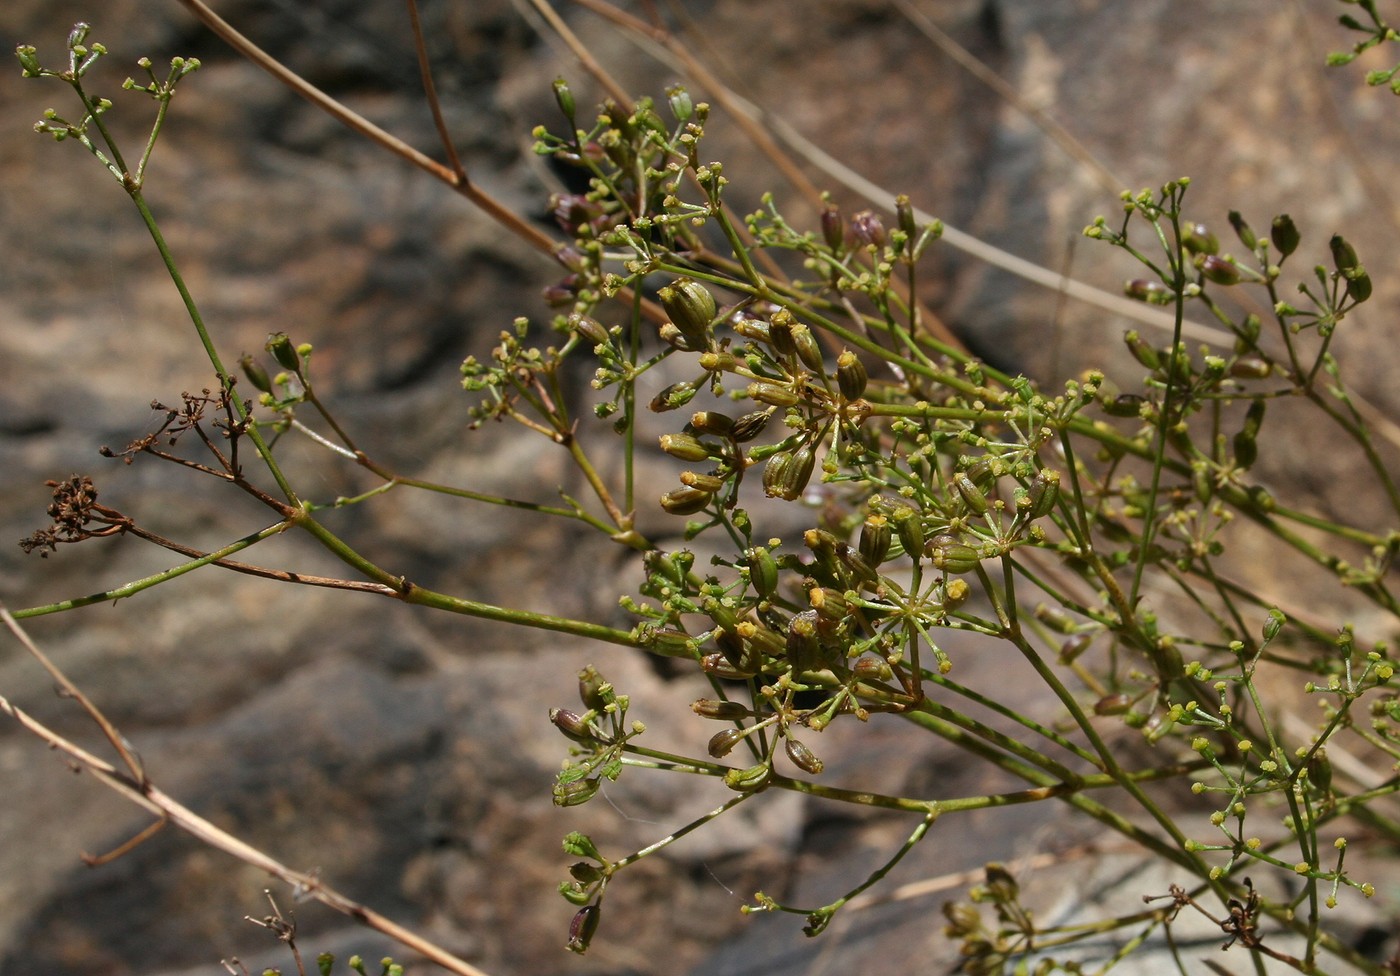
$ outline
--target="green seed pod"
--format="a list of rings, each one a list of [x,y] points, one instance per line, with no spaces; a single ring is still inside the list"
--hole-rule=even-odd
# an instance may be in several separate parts
[[[1142,339],[1139,333],[1135,331],[1129,331],[1124,335],[1125,342],[1130,352],[1141,365],[1150,370],[1157,370],[1160,366],[1160,358],[1158,352]]]
[[[689,462],[700,462],[719,455],[692,434],[679,433],[662,435],[659,439],[659,444],[662,451],[667,454],[678,459]]]
[[[730,769],[724,776],[725,785],[736,792],[747,793],[753,793],[765,789],[771,777],[771,767],[765,763],[760,763],[744,769]]]
[[[797,355],[797,347],[793,337],[793,329],[796,323],[790,312],[785,309],[779,309],[772,317],[769,326],[769,331],[773,347],[781,356],[790,357]]]
[[[868,516],[863,522],[858,546],[860,554],[871,567],[876,567],[883,563],[891,547],[893,532],[889,518],[882,514],[876,513]]]
[[[891,514],[895,532],[905,552],[916,560],[923,551],[924,541],[922,522],[918,512],[911,508],[901,507],[895,509]]]
[[[954,476],[954,487],[968,510],[977,515],[984,515],[988,509],[988,501],[983,493],[965,473],[959,473]]]
[[[649,402],[649,408],[654,412],[665,412],[679,408],[689,403],[694,397],[698,391],[698,386],[685,380],[666,387]]]
[[[1273,512],[1276,507],[1276,501],[1271,493],[1262,486],[1257,485],[1249,487],[1248,492],[1251,503],[1256,511],[1266,514]]]
[[[843,350],[836,360],[836,371],[838,386],[844,398],[849,401],[859,399],[864,393],[868,383],[868,373],[862,360],[854,353],[849,350]]]
[[[821,650],[818,631],[818,615],[816,610],[806,610],[797,614],[789,621],[786,645],[786,655],[790,667],[797,672],[812,671],[821,665]]]
[[[733,430],[735,422],[733,418],[726,414],[717,411],[708,410],[695,412],[690,419],[690,427],[695,434],[709,434],[722,437],[728,437]]]
[[[851,615],[852,609],[849,602],[842,593],[833,588],[817,586],[811,589],[808,594],[810,607],[821,617],[830,621],[840,621]]]
[[[670,491],[662,495],[660,499],[660,504],[664,511],[671,515],[682,516],[692,515],[701,511],[709,504],[714,497],[712,493],[693,488],[682,488]]]
[[[1124,393],[1099,402],[1106,414],[1116,417],[1138,417],[1146,400],[1141,395]]]
[[[779,576],[777,564],[770,550],[765,547],[754,547],[744,553],[749,572],[750,584],[759,595],[766,598],[772,597],[777,591]]]
[[[736,629],[719,628],[714,635],[715,643],[727,663],[736,671],[745,675],[757,674],[762,669],[762,658],[756,647],[743,641]]]
[[[1358,266],[1346,272],[1344,276],[1347,283],[1347,296],[1352,299],[1355,303],[1359,304],[1368,300],[1372,293],[1373,287],[1372,280],[1362,267]]]
[[[721,759],[728,755],[738,743],[744,739],[746,734],[744,730],[738,729],[726,729],[717,733],[710,738],[707,745],[707,752],[712,758]]]
[[[815,456],[810,446],[804,445],[793,451],[776,454],[769,458],[765,465],[762,480],[766,496],[790,501],[798,499],[806,488],[814,470]]]
[[[1307,763],[1308,780],[1324,793],[1330,792],[1333,776],[1333,770],[1325,747],[1318,747]]]
[[[736,630],[748,650],[760,659],[781,657],[785,652],[785,637],[768,627],[748,621],[738,623]]]
[[[599,791],[600,783],[597,778],[588,778],[565,783],[556,783],[552,791],[554,805],[561,807],[571,807],[580,805],[589,801]]]
[[[1105,696],[1097,701],[1094,706],[1094,713],[1101,716],[1122,715],[1129,711],[1132,705],[1132,698],[1124,692]]]
[[[796,405],[801,398],[790,386],[769,382],[758,381],[750,384],[746,391],[746,395],[757,402],[784,408]]]
[[[43,70],[42,65],[37,56],[36,48],[31,45],[21,45],[16,48],[16,55],[21,64],[23,77],[30,78],[40,77]]]
[[[750,716],[750,710],[738,702],[709,699],[699,699],[692,704],[692,711],[704,718],[728,721],[733,721]]]
[[[858,681],[886,681],[894,675],[887,662],[868,657],[861,657],[852,667],[852,674]]]
[[[1231,210],[1228,215],[1228,219],[1240,240],[1250,251],[1254,250],[1258,241],[1257,236],[1244,220],[1238,211]],[[1216,253],[1215,250],[1208,253]]]
[[[575,741],[583,743],[593,743],[598,740],[591,730],[590,723],[577,713],[569,709],[557,708],[551,708],[549,712],[550,721],[567,737]]]
[[[683,336],[697,347],[705,347],[709,328],[716,315],[717,307],[714,297],[705,286],[691,279],[682,278],[659,290],[658,295],[668,316]]]
[[[1202,254],[1197,256],[1194,262],[1194,266],[1206,279],[1214,283],[1227,286],[1237,284],[1241,279],[1241,273],[1237,265],[1222,257],[1212,254]]]
[[[1264,624],[1262,634],[1265,643],[1270,643],[1278,636],[1287,620],[1286,615],[1275,607],[1268,612],[1268,618]]]
[[[1053,511],[1058,501],[1061,477],[1060,471],[1050,469],[1042,469],[1036,475],[1028,491],[1028,500],[1027,517],[1031,520],[1043,518]]]
[[[568,871],[574,880],[584,884],[591,884],[603,879],[603,873],[597,866],[581,860],[571,865]]]
[[[1041,603],[1035,607],[1034,614],[1036,620],[1056,631],[1066,635],[1074,633],[1078,626],[1075,620],[1061,608]]]
[[[578,672],[578,687],[580,699],[584,706],[591,711],[600,712],[615,698],[611,684],[604,679],[594,666],[589,665]]]
[[[737,418],[730,433],[730,438],[737,443],[744,443],[757,437],[766,427],[771,416],[771,411],[765,410],[760,410],[747,413]]]
[[[1076,660],[1091,643],[1093,637],[1088,633],[1082,633],[1071,636],[1060,645],[1058,660],[1062,664],[1069,664]]]
[[[577,912],[571,921],[569,931],[569,938],[566,948],[570,951],[581,954],[586,952],[592,939],[597,931],[600,919],[600,908],[596,903],[584,907]]]
[[[791,326],[791,334],[798,358],[808,368],[816,372],[822,372],[824,368],[824,360],[818,343],[810,328],[803,323],[797,322]]]
[[[1347,272],[1358,267],[1360,263],[1355,249],[1339,234],[1335,234],[1328,240],[1336,271],[1343,275]]]
[[[741,337],[751,341],[765,344],[769,344],[773,341],[769,324],[750,315],[739,313],[730,319],[731,328]]]
[[[245,376],[256,389],[264,393],[272,393],[272,383],[265,369],[249,355],[244,355],[240,360],[240,366]]]
[[[1253,465],[1258,456],[1257,437],[1261,428],[1267,402],[1261,398],[1251,402],[1246,415],[1243,427],[1233,438],[1233,446],[1236,465],[1242,469],[1247,469]]]
[[[801,770],[811,775],[817,775],[821,773],[824,767],[823,761],[813,753],[811,749],[803,743],[789,735],[785,739],[785,751],[790,761]]]
[[[680,122],[687,122],[694,115],[694,103],[687,90],[679,86],[674,86],[667,89],[668,104],[673,115]]]
[[[1282,257],[1286,257],[1292,254],[1300,244],[1300,234],[1292,218],[1287,214],[1281,214],[1273,219],[1271,230],[1271,240]]]
[[[723,680],[744,680],[756,674],[757,670],[745,670],[732,665],[721,652],[713,652],[702,656],[700,663],[701,668],[705,673]]]
[[[714,474],[704,474],[691,471],[681,472],[679,479],[682,485],[709,493],[716,493],[724,487],[725,483],[724,479]]]
[[[973,571],[980,562],[978,550],[972,546],[958,542],[950,536],[940,535],[931,540],[927,552],[936,568],[950,574],[961,574]]]
[[[282,332],[277,332],[269,335],[264,347],[283,368],[296,372],[300,371],[302,364],[292,343],[288,336]]]
[[[899,228],[910,242],[914,241],[918,235],[913,206],[907,195],[900,194],[896,198],[896,221]]]
[[[1185,233],[1182,238],[1182,245],[1191,255],[1216,255],[1219,251],[1219,240],[1204,224],[1196,223],[1187,223],[1184,228]],[[1239,225],[1244,225],[1242,219]],[[1252,249],[1252,245],[1245,245]],[[1233,212],[1234,217],[1239,217]]]

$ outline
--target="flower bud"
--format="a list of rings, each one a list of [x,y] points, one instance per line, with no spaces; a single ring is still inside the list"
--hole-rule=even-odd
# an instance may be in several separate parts
[[[685,338],[697,346],[705,346],[709,327],[715,317],[717,308],[715,299],[705,286],[691,279],[682,278],[659,290],[659,298],[670,319]]]
[[[1094,706],[1095,715],[1105,716],[1125,714],[1132,707],[1132,700],[1130,696],[1124,693],[1118,693],[1105,696],[1097,701]]]
[[[1061,475],[1059,471],[1051,469],[1041,469],[1033,480],[1028,492],[1028,507],[1026,511],[1028,519],[1035,520],[1049,515],[1053,511],[1058,500]]]
[[[292,343],[288,336],[282,332],[277,332],[269,335],[264,347],[283,368],[296,372],[300,371],[302,364]]]
[[[595,345],[604,345],[608,343],[610,337],[607,328],[590,316],[574,313],[568,317],[568,324],[571,330],[575,332],[583,339]]]
[[[805,490],[814,470],[815,456],[810,446],[804,445],[791,452],[781,452],[770,457],[765,465],[762,480],[766,496],[791,501],[797,499]]]
[[[671,515],[684,516],[695,514],[701,511],[709,504],[713,497],[712,493],[694,488],[680,488],[664,493],[660,499],[660,504],[664,511]]]
[[[665,412],[687,405],[699,390],[695,384],[687,381],[680,381],[669,386],[658,393],[649,403],[649,408],[654,412]]]
[[[813,371],[820,372],[824,370],[824,360],[819,344],[809,327],[805,323],[794,322],[791,327],[791,334],[798,358],[806,366]]]
[[[699,699],[692,703],[692,710],[700,717],[719,720],[732,721],[750,716],[750,710],[739,702],[710,699]]]
[[[974,547],[957,541],[954,537],[947,535],[939,535],[929,542],[928,554],[936,568],[952,574],[961,574],[973,571],[980,562],[978,551]]]
[[[1277,637],[1287,620],[1286,615],[1274,607],[1269,611],[1268,618],[1264,624],[1262,634],[1265,643],[1270,643]]]
[[[668,104],[673,115],[680,122],[687,122],[694,115],[694,102],[686,89],[680,86],[673,86],[667,90]]]
[[[570,951],[581,954],[586,952],[599,924],[600,918],[600,910],[598,904],[591,904],[583,907],[576,913],[571,921],[569,931],[569,938],[566,948]]]
[[[860,554],[871,567],[876,567],[883,563],[891,547],[893,532],[889,518],[882,514],[876,513],[868,516],[863,523],[858,545]]]
[[[817,775],[821,773],[824,767],[823,761],[813,753],[810,748],[800,741],[788,735],[785,739],[785,751],[790,761],[801,770],[812,775]]]
[[[1246,248],[1253,252],[1258,242],[1257,236],[1244,220],[1238,211],[1231,210],[1228,215],[1228,219],[1239,238]],[[1215,250],[1208,253],[1216,253]]]
[[[918,512],[911,508],[901,507],[895,509],[891,514],[895,532],[905,552],[916,560],[923,551],[924,543],[922,522]]]
[[[1358,266],[1344,273],[1347,284],[1346,292],[1348,297],[1358,304],[1367,301],[1371,296],[1373,288],[1371,277],[1363,268]]]
[[[1238,267],[1231,261],[1214,254],[1203,254],[1197,256],[1194,262],[1196,268],[1207,280],[1225,286],[1237,284],[1241,279],[1241,274]]]
[[[1191,255],[1216,255],[1219,250],[1219,240],[1204,224],[1196,223],[1187,223],[1184,228],[1185,233],[1182,238],[1182,245]],[[1238,218],[1238,214],[1232,211],[1232,218]],[[1240,226],[1245,226],[1241,219]],[[1252,245],[1245,245],[1252,249]]]
[[[849,401],[859,399],[865,391],[868,381],[868,373],[862,360],[854,353],[849,350],[845,350],[837,357],[836,370],[838,386],[844,398]]]
[[[954,474],[954,487],[968,510],[977,515],[984,515],[988,509],[988,501],[983,493],[965,473]]]
[[[1233,361],[1230,366],[1229,372],[1232,377],[1242,379],[1260,379],[1267,378],[1272,372],[1272,367],[1268,362],[1257,357],[1248,357]]]
[[[725,785],[736,792],[751,793],[760,791],[766,787],[771,777],[771,767],[765,763],[760,763],[744,769],[730,769],[724,776]]]
[[[816,610],[806,610],[797,614],[789,621],[786,645],[786,654],[790,667],[797,672],[812,671],[819,666],[821,661],[821,649],[818,634],[818,615]]]
[[[744,680],[757,673],[757,669],[747,669],[736,666],[730,663],[722,652],[712,652],[701,657],[700,664],[702,671],[709,675],[722,680]]]
[[[944,586],[944,609],[949,610],[955,609],[965,603],[971,594],[971,587],[964,579],[953,579],[946,582]]]
[[[857,213],[851,219],[851,232],[854,239],[862,245],[872,246],[878,249],[883,248],[886,242],[886,232],[881,218],[871,210],[865,210]]]
[[[1158,352],[1143,339],[1138,332],[1130,330],[1125,334],[1124,339],[1129,350],[1139,364],[1148,369],[1155,370],[1160,367],[1160,358]]]
[[[797,352],[797,347],[793,338],[793,328],[796,323],[790,312],[785,309],[779,309],[772,317],[769,326],[769,334],[774,348],[779,355],[786,357],[796,356]]]
[[[681,472],[679,479],[684,486],[713,494],[721,490],[725,483],[723,478],[713,474],[704,474],[691,471]]]
[[[582,860],[571,865],[568,871],[574,880],[583,884],[591,884],[603,879],[603,873],[597,866]]]
[[[745,731],[740,729],[725,729],[712,736],[707,744],[707,752],[712,758],[721,759],[728,755],[738,743],[744,739],[746,735]]]
[[[659,439],[660,448],[665,453],[680,460],[691,462],[703,461],[718,455],[692,434],[679,433],[662,435]]]
[[[1300,242],[1300,234],[1292,218],[1287,214],[1281,214],[1273,219],[1271,230],[1271,240],[1282,257],[1286,257],[1292,254],[1297,248]]]
[[[906,235],[907,245],[911,248],[918,235],[917,227],[915,222],[914,209],[908,196],[900,193],[895,199],[897,227]]]
[[[552,790],[553,801],[556,806],[563,807],[569,807],[581,805],[589,801],[598,791],[600,787],[600,781],[596,778],[587,778],[564,783],[556,783]]]
[[[840,621],[851,615],[852,608],[844,594],[833,588],[817,586],[811,589],[808,594],[810,607],[815,610],[820,617],[830,621]]]
[[[1150,304],[1163,306],[1171,304],[1174,300],[1173,292],[1160,282],[1143,279],[1134,279],[1126,282],[1124,286],[1124,293],[1127,297]]]

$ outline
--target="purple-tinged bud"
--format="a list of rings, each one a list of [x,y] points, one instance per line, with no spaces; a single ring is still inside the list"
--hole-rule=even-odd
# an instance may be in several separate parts
[[[1197,223],[1189,223],[1184,228],[1185,232],[1182,238],[1182,245],[1191,255],[1216,255],[1219,251],[1219,239],[1203,224]],[[1232,212],[1232,217],[1239,217],[1236,213]],[[1252,244],[1245,245],[1252,249]],[[1244,225],[1242,219],[1239,224]]]
[[[758,671],[738,667],[730,663],[722,652],[713,652],[702,656],[700,663],[702,671],[717,678],[724,680],[743,680],[752,676]]]
[[[608,223],[603,207],[597,202],[581,194],[553,194],[550,199],[551,212],[557,225],[566,233],[573,237],[584,236],[585,228],[592,232],[600,230]]]
[[[1258,242],[1257,236],[1238,211],[1231,210],[1228,215],[1229,222],[1246,248],[1253,252]],[[1218,253],[1213,250],[1207,253]]]
[[[597,741],[597,736],[593,733],[590,723],[577,713],[569,709],[557,708],[551,708],[549,712],[550,721],[567,737],[575,741],[583,743],[593,743]]]
[[[871,210],[866,210],[856,213],[851,219],[850,226],[852,237],[862,245],[883,248],[886,242],[886,232],[881,218]]]
[[[1232,377],[1243,379],[1264,379],[1272,374],[1272,365],[1259,357],[1248,357],[1234,360],[1230,365],[1229,372]]]
[[[302,367],[302,363],[289,337],[284,332],[277,332],[269,335],[264,347],[283,368],[299,373]]]
[[[1171,304],[1174,300],[1174,293],[1160,282],[1143,279],[1134,279],[1126,282],[1123,289],[1126,296],[1149,304],[1163,306]]]
[[[717,309],[715,298],[704,285],[691,279],[682,278],[661,289],[658,294],[662,304],[670,319],[687,339],[692,340],[698,348],[706,344],[709,327],[715,317]]]
[[[573,305],[578,295],[581,281],[577,275],[569,275],[564,278],[542,289],[541,295],[546,304],[553,308],[561,308]]]
[[[740,729],[725,729],[712,736],[707,744],[707,752],[712,758],[721,759],[728,755],[738,743],[744,739],[746,735],[745,731]]]
[[[1121,715],[1127,713],[1132,706],[1132,698],[1123,692],[1105,696],[1097,701],[1094,706],[1094,713],[1100,716]]]
[[[838,255],[843,251],[845,230],[842,219],[840,209],[834,204],[828,203],[823,209],[819,219],[824,239],[828,247]]]
[[[839,388],[844,398],[849,401],[859,399],[864,393],[868,383],[868,371],[859,356],[849,350],[843,350],[836,361],[836,374]]]
[[[684,433],[662,435],[659,439],[659,444],[662,451],[668,455],[687,462],[698,462],[717,456],[715,450],[705,444],[693,435]]]
[[[1058,659],[1061,664],[1070,664],[1080,656],[1088,647],[1092,640],[1092,635],[1088,633],[1079,633],[1068,638],[1060,645]]]
[[[728,721],[738,720],[750,716],[751,711],[739,702],[710,699],[699,699],[692,703],[692,711],[704,718]]]
[[[677,409],[689,403],[694,397],[698,391],[696,385],[687,381],[680,381],[669,386],[658,393],[649,403],[649,408],[654,412],[664,412]]]
[[[603,711],[607,705],[615,699],[612,686],[593,665],[587,665],[578,672],[578,690],[581,702],[587,709],[597,712]]]
[[[1194,266],[1208,281],[1227,286],[1237,284],[1241,279],[1240,269],[1233,262],[1214,254],[1202,254],[1195,257]]]
[[[571,921],[569,929],[569,938],[566,948],[570,951],[580,954],[584,954],[596,932],[600,921],[600,908],[596,903],[584,907],[577,912]]]
[[[568,321],[569,328],[583,339],[594,345],[606,345],[610,338],[607,328],[590,316],[576,313],[569,316]]]
[[[811,775],[817,775],[821,773],[824,767],[823,761],[813,753],[811,749],[800,741],[788,735],[785,739],[785,751],[790,761],[801,770]]]
[[[894,675],[888,663],[869,657],[861,657],[852,667],[852,674],[858,681],[887,681]]]
[[[686,516],[698,513],[706,507],[714,497],[712,493],[693,488],[680,488],[664,493],[660,499],[660,504],[664,511],[674,516]]]
[[[770,457],[765,465],[762,480],[766,496],[789,501],[797,500],[805,490],[814,470],[815,456],[810,446],[804,445],[791,452],[781,452]]]

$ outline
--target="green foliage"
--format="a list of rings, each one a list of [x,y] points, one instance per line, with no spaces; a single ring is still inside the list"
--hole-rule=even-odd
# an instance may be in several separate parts
[[[549,717],[571,743],[552,795],[561,808],[586,803],[630,767],[710,777],[732,792],[718,807],[669,836],[612,859],[579,832],[563,842],[574,863],[559,891],[576,908],[566,946],[583,953],[597,934],[607,887],[632,864],[772,789],[911,815],[917,825],[884,865],[829,904],[804,908],[758,892],[747,910],[801,914],[813,936],[951,815],[1015,802],[1060,801],[1160,858],[1181,880],[1160,905],[1075,930],[1041,926],[1007,869],[993,865],[969,902],[945,905],[948,937],[962,944],[968,972],[1078,970],[1043,954],[1121,928],[1137,946],[1188,907],[1210,917],[1244,951],[1314,973],[1324,956],[1362,972],[1382,972],[1337,938],[1326,910],[1375,892],[1347,843],[1357,831],[1395,843],[1397,826],[1373,810],[1400,785],[1364,786],[1333,773],[1329,749],[1375,765],[1400,761],[1400,707],[1389,648],[1340,620],[1317,623],[1314,607],[1279,607],[1234,581],[1228,560],[1240,520],[1267,534],[1277,558],[1299,561],[1367,599],[1393,624],[1400,609],[1387,581],[1400,533],[1311,515],[1268,492],[1251,473],[1288,434],[1268,422],[1274,400],[1304,401],[1369,467],[1372,484],[1400,520],[1400,492],[1345,384],[1331,340],[1372,292],[1371,276],[1345,238],[1306,243],[1287,214],[1258,235],[1238,212],[1227,215],[1242,251],[1187,216],[1188,179],[1123,195],[1118,217],[1094,219],[1084,233],[1141,264],[1124,294],[1173,312],[1176,333],[1161,347],[1130,331],[1124,340],[1143,374],[1111,380],[1092,369],[1052,390],[994,369],[931,333],[918,300],[920,260],[942,233],[901,198],[892,220],[827,204],[814,228],[787,218],[770,195],[742,217],[729,208],[731,173],[704,154],[709,107],[675,87],[663,103],[608,104],[584,121],[565,82],[554,83],[565,130],[535,129],[535,151],[583,172],[589,191],[553,200],[567,277],[549,292],[559,311],[541,326],[515,318],[488,359],[461,366],[476,420],[514,420],[575,462],[591,494],[549,506],[401,477],[367,457],[314,393],[310,347],[273,334],[265,363],[244,355],[241,373],[259,393],[256,407],[236,394],[141,195],[143,172],[177,82],[198,63],[176,59],[168,80],[140,86],[161,108],[140,164],[130,171],[100,118],[112,103],[88,94],[82,75],[103,50],[81,25],[69,39],[69,68],[46,70],[32,47],[18,49],[25,75],[67,82],[85,108],[78,124],[48,112],[38,130],[82,144],[119,179],[150,228],[220,379],[218,389],[169,410],[160,435],[135,441],[120,456],[172,460],[263,502],[276,524],[215,553],[194,553],[97,504],[90,481],[56,484],[53,523],[26,543],[42,551],[124,530],[191,557],[147,586],[215,561],[290,527],[306,530],[354,571],[354,579],[318,581],[458,612],[609,641],[690,662],[712,687],[693,711],[724,726],[685,755],[650,749],[628,699],[591,667],[580,673],[580,711],[560,706]],[[629,630],[484,604],[412,586],[316,521],[318,508],[370,503],[396,487],[415,487],[583,523],[638,554],[638,589],[619,598],[635,622]],[[826,782],[821,743],[875,721],[909,722],[1026,785],[1013,793],[935,798],[873,793]],[[962,685],[950,635],[995,642],[1026,661],[1063,716],[1050,726],[998,703],[998,689]],[[277,466],[279,437],[294,430],[383,479],[380,487],[352,499],[303,497]],[[659,446],[679,483],[658,499],[638,497],[635,467],[657,453],[636,437],[643,410],[672,421]],[[688,547],[667,549],[642,534],[634,513],[652,505],[680,520]],[[1192,349],[1181,337],[1187,313],[1200,310],[1229,333],[1228,346]],[[1288,688],[1322,703],[1323,721],[1305,732],[1284,725]],[[1210,833],[1198,837],[1179,815],[1195,797],[1211,804]],[[589,364],[588,420],[574,414],[576,361]],[[1396,35],[1364,0],[1373,23],[1351,56]],[[1262,896],[1249,877],[1290,878],[1294,894]],[[1266,315],[1239,313],[1229,294],[1250,290]],[[975,717],[987,707],[1015,725],[1014,736]],[[1290,933],[1302,941],[1296,957],[1268,943]],[[198,460],[170,443],[193,431]],[[245,471],[249,443],[266,473]],[[1129,734],[1151,748],[1129,752],[1119,745]],[[622,454],[617,477],[597,457]]]

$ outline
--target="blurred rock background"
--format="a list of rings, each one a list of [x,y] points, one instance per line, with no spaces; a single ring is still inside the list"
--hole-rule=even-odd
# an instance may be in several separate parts
[[[713,731],[687,709],[701,687],[620,651],[328,591],[288,587],[207,570],[126,601],[31,621],[30,632],[130,736],[159,785],[219,824],[425,932],[494,974],[865,971],[873,952],[892,973],[945,961],[938,893],[850,914],[820,940],[804,941],[793,918],[742,917],[737,909],[757,886],[803,901],[827,900],[888,856],[914,824],[773,796],[628,874],[609,891],[603,935],[586,958],[562,952],[570,909],[553,890],[568,866],[558,839],[582,827],[615,853],[664,835],[724,798],[676,778],[632,774],[583,810],[555,811],[548,784],[566,748],[545,720],[548,706],[572,704],[575,670],[593,661],[637,701],[656,742],[692,749]],[[1327,235],[1344,228],[1375,277],[1378,297],[1341,329],[1335,346],[1354,383],[1384,415],[1394,415],[1393,363],[1395,180],[1399,101],[1362,83],[1364,69],[1324,70],[1323,55],[1352,41],[1334,22],[1336,3],[1047,0],[811,0],[795,3],[693,0],[657,6],[723,78],[846,165],[962,229],[1052,270],[1116,291],[1136,269],[1079,230],[1117,202],[1087,171],[921,34],[909,11],[928,18],[1068,128],[1123,185],[1136,188],[1191,174],[1191,209],[1235,249],[1224,213],[1237,208],[1259,229],[1284,210],[1296,217],[1312,261],[1325,259]],[[548,447],[500,426],[470,433],[456,368],[520,314],[546,317],[538,292],[559,270],[436,183],[346,131],[231,54],[171,0],[10,0],[0,12],[0,41],[35,44],[55,64],[71,23],[88,19],[113,53],[101,74],[129,140],[144,134],[143,104],[114,90],[137,57],[199,56],[205,68],[184,84],[154,161],[146,192],[227,360],[260,349],[269,330],[314,343],[321,388],[369,454],[408,474],[547,501],[576,483]],[[40,560],[12,544],[44,523],[45,479],[91,473],[108,503],[167,536],[210,549],[267,521],[243,499],[148,459],[129,467],[96,456],[152,429],[148,404],[212,382],[174,291],[124,194],[80,147],[37,138],[28,129],[46,106],[72,114],[61,85],[21,80],[16,66],[0,75],[0,598],[13,609],[110,588],[175,562],[133,539],[88,543]],[[219,959],[239,955],[254,972],[291,961],[242,915],[263,915],[262,876],[169,831],[108,867],[84,869],[77,852],[109,850],[145,825],[144,817],[10,727],[0,727],[0,975],[109,976],[219,972]],[[376,561],[428,586],[476,599],[622,623],[615,600],[636,583],[624,553],[559,525],[401,493],[330,517]],[[549,81],[567,75],[583,107],[599,95],[580,67],[541,34],[523,2],[423,3],[448,120],[475,179],[510,205],[544,221],[553,179],[529,150],[531,126],[556,121]],[[317,85],[425,151],[437,153],[401,5],[330,0],[229,0],[219,13]],[[925,296],[941,317],[979,354],[1053,382],[1091,365],[1127,370],[1120,319],[935,246]],[[946,820],[897,872],[896,884],[972,870],[986,860],[1073,849],[1089,835],[1040,805]],[[940,796],[999,787],[911,731],[886,723],[822,749],[834,779]],[[1264,477],[1306,489],[1319,510],[1373,511],[1353,458],[1308,459],[1327,435],[1298,422],[1282,454],[1261,459]],[[13,641],[0,641],[0,693],[85,743],[92,731]],[[631,91],[656,94],[680,77],[582,9],[563,5],[570,23]],[[769,167],[719,112],[705,156],[724,160],[740,202],[769,187]],[[304,949],[378,957],[392,948],[311,904],[297,906]],[[359,472],[292,443],[298,477],[323,499],[369,487]],[[1008,663],[966,648],[959,675],[996,674],[1020,708],[1046,710]],[[297,538],[259,546],[256,561],[311,572],[334,571],[327,557]],[[1357,931],[1396,912],[1392,886]],[[1058,871],[1044,897],[1075,901]],[[801,220],[797,196],[779,184],[779,201]],[[1119,869],[1100,851],[1083,874]],[[860,201],[813,172],[852,211]]]

